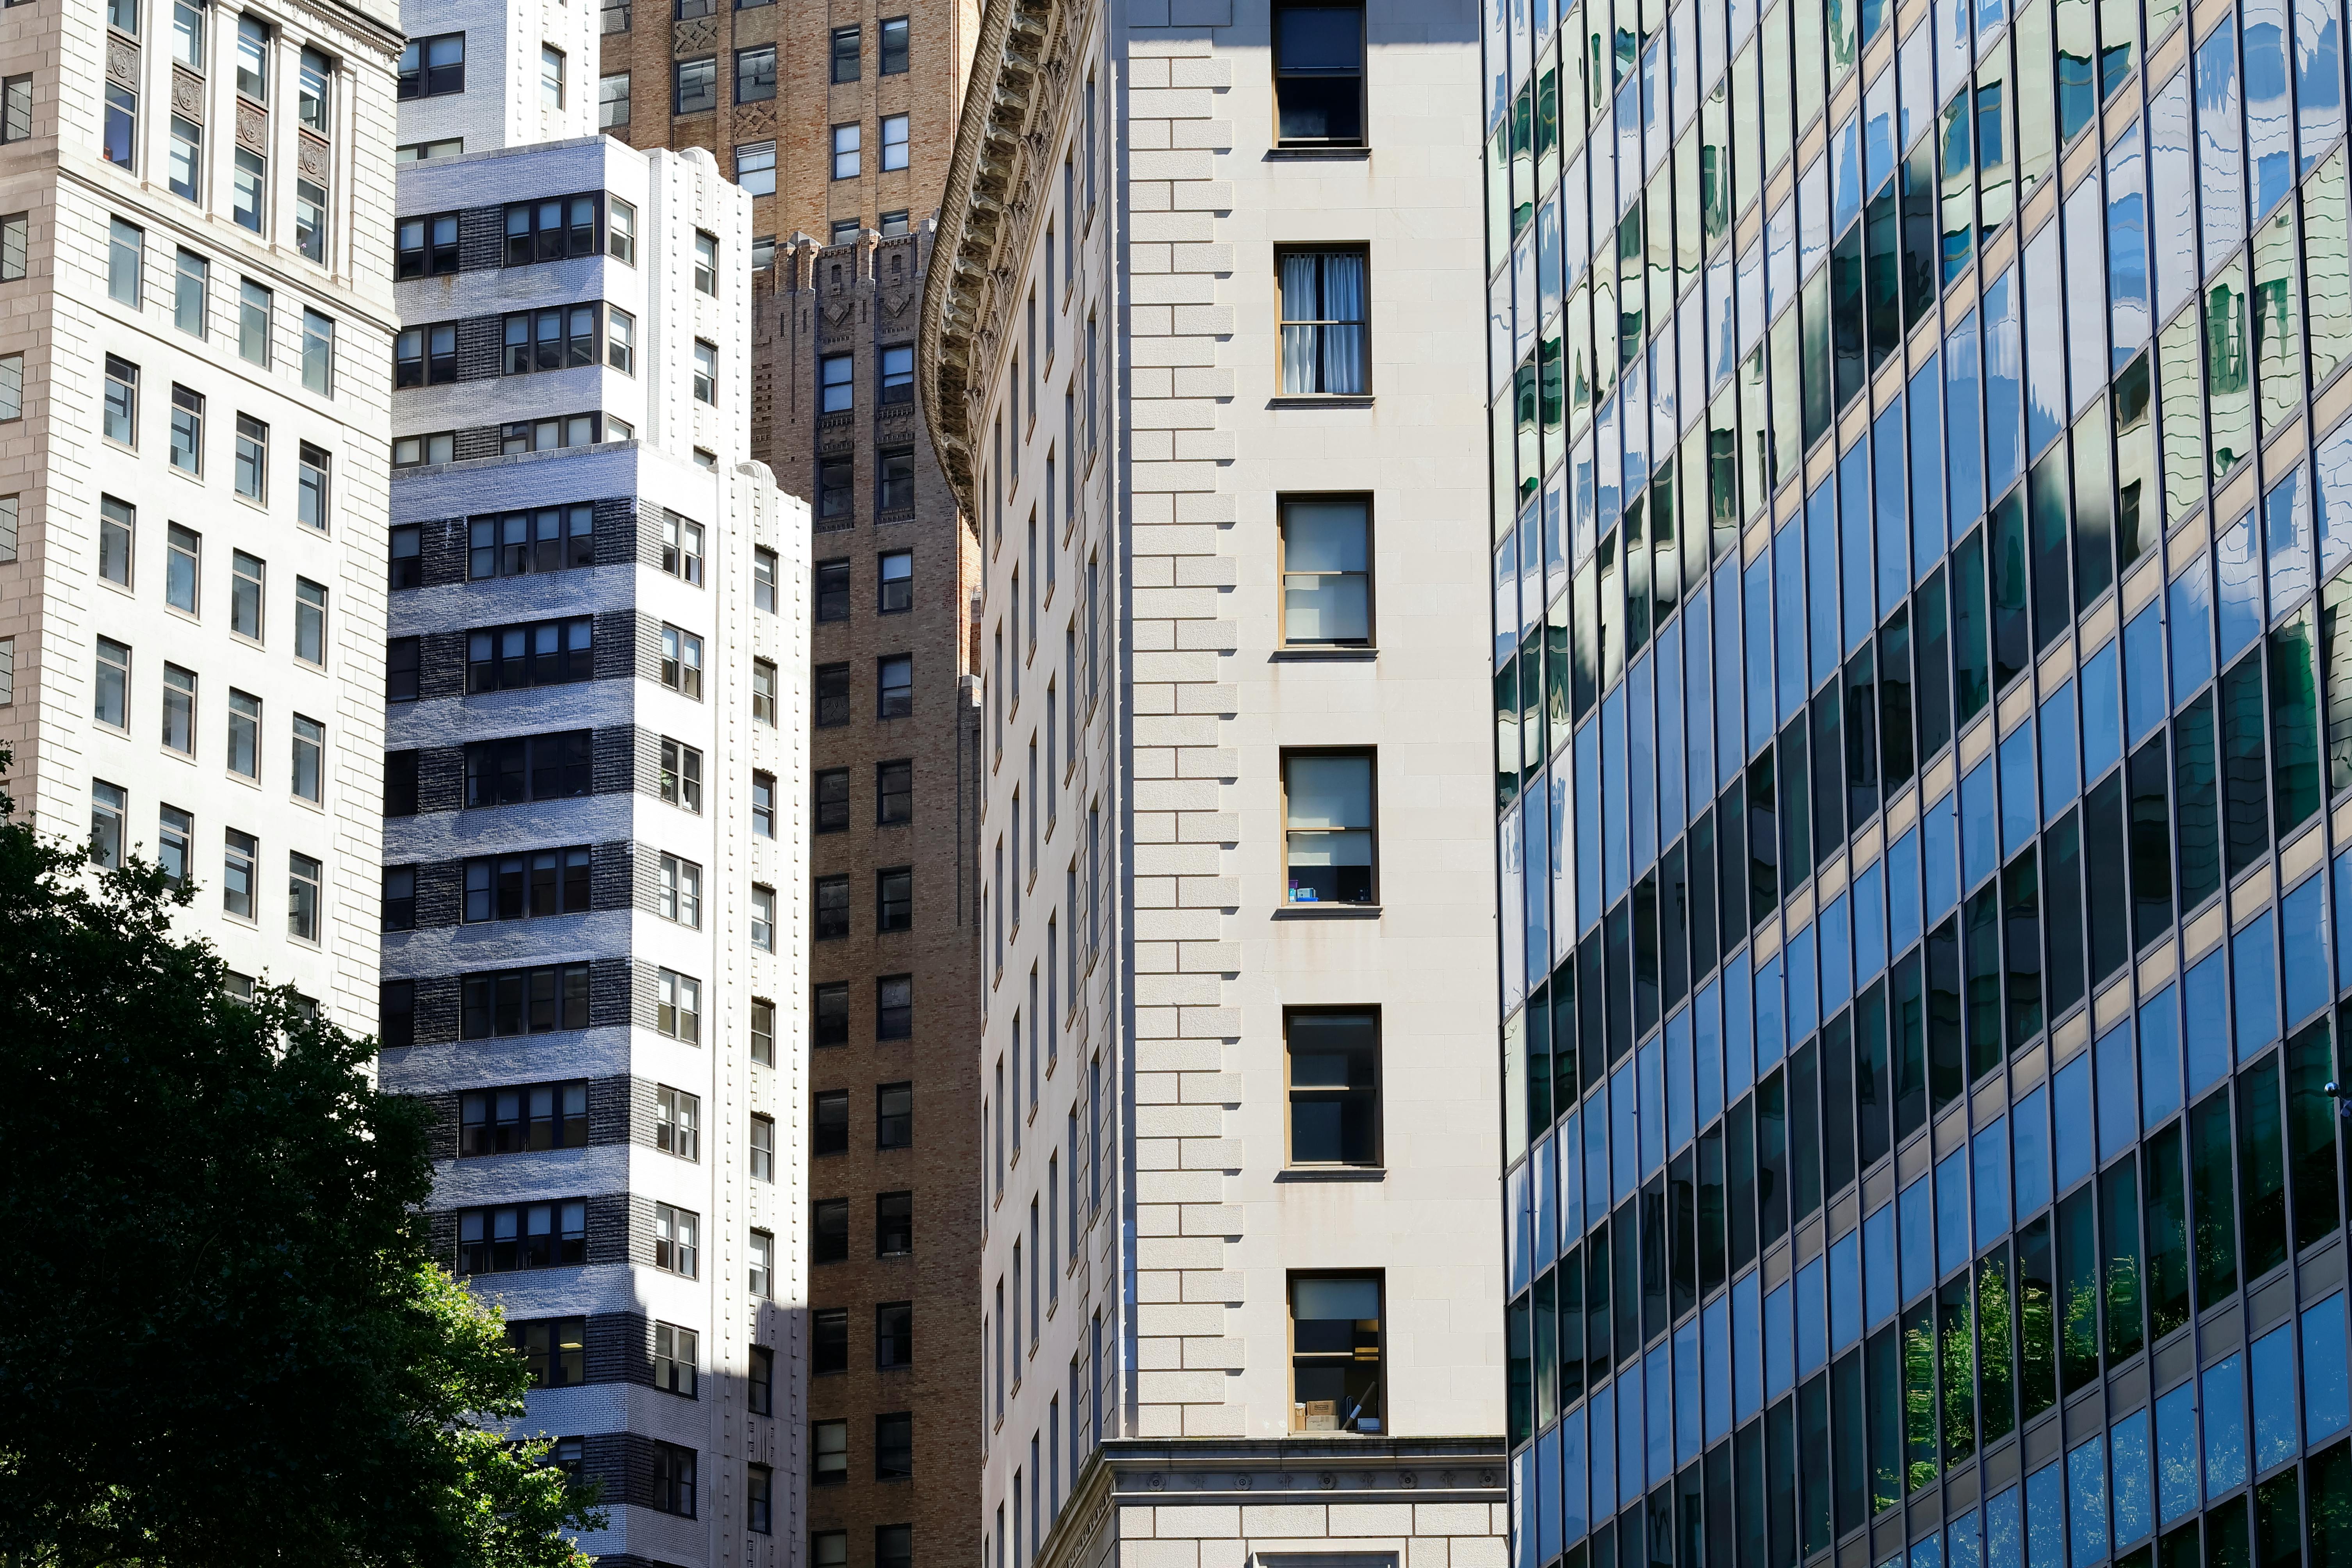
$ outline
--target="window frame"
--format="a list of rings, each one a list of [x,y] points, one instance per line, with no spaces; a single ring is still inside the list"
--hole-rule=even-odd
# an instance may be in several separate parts
[[[1305,491],[1279,493],[1276,498],[1276,575],[1278,646],[1285,651],[1371,652],[1377,648],[1377,540],[1374,494],[1369,491]],[[1293,637],[1287,619],[1289,514],[1293,503],[1329,503],[1360,502],[1362,510],[1363,552],[1366,564],[1360,575],[1364,583],[1365,637],[1355,639],[1322,638],[1302,640]],[[1317,572],[1316,576],[1345,578],[1352,574]]]
[[[1357,1005],[1336,1004],[1284,1007],[1283,1017],[1285,1169],[1323,1172],[1376,1172],[1385,1168],[1385,1095],[1381,1007],[1376,1005]],[[1297,1018],[1362,1018],[1369,1021],[1372,1080],[1370,1090],[1371,1102],[1371,1152],[1367,1160],[1304,1161],[1297,1157],[1296,1119],[1301,1089],[1292,1071],[1295,1050],[1292,1025]],[[1351,1084],[1330,1098],[1343,1100],[1355,1091]],[[1307,1086],[1307,1092],[1316,1093],[1328,1086]]]
[[[1388,1321],[1385,1271],[1384,1268],[1294,1269],[1286,1272],[1285,1298],[1286,1353],[1289,1367],[1293,1432],[1343,1434],[1377,1437],[1388,1435],[1385,1422]],[[1380,1314],[1376,1334],[1371,1395],[1381,1413],[1374,1417],[1380,1427],[1375,1433],[1363,1433],[1360,1426],[1311,1428],[1307,1426],[1306,1403],[1298,1398],[1297,1376],[1301,1353],[1297,1345],[1297,1287],[1304,1280],[1370,1280],[1379,1293]],[[1337,1352],[1311,1352],[1306,1354],[1334,1357],[1332,1364],[1349,1364],[1337,1361]],[[1307,1320],[1310,1321],[1361,1321],[1358,1320]]]
[[[1277,763],[1281,831],[1280,866],[1284,890],[1281,906],[1285,910],[1374,910],[1381,907],[1381,892],[1379,749],[1372,745],[1281,747]],[[1368,866],[1370,897],[1361,900],[1297,900],[1290,876],[1292,866],[1289,837],[1294,832],[1354,831],[1349,826],[1337,829],[1307,828],[1293,829],[1290,825],[1291,766],[1292,761],[1320,758],[1362,758],[1369,767],[1368,794],[1370,851]]]
[[[1360,3],[1351,5],[1328,0],[1275,0],[1268,19],[1268,60],[1270,96],[1269,145],[1277,149],[1318,149],[1343,150],[1369,149],[1369,45],[1368,7]],[[1305,81],[1346,79],[1339,72],[1293,68],[1286,73],[1281,62],[1280,14],[1287,9],[1319,10],[1355,9],[1359,21],[1356,69],[1354,73],[1358,132],[1355,137],[1285,137],[1282,132],[1283,85],[1286,77]]]

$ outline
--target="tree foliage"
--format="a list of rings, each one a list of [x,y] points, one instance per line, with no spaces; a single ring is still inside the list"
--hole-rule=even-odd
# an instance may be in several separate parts
[[[544,1444],[509,1444],[506,1426],[523,1415],[527,1369],[506,1347],[503,1326],[431,1258],[418,1208],[431,1183],[425,1114],[415,1104],[377,1091],[367,1070],[375,1047],[319,1018],[289,989],[256,986],[249,1001],[230,996],[228,970],[208,943],[174,934],[171,915],[192,896],[151,865],[93,873],[78,849],[38,839],[0,794],[0,1233],[8,1238],[0,1296],[0,1559],[56,1568],[138,1563],[158,1568],[586,1568],[566,1531],[599,1528],[593,1492],[543,1462]]]

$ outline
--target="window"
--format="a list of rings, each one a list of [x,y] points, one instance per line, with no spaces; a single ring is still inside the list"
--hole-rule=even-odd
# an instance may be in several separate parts
[[[200,124],[173,114],[169,121],[170,145],[167,153],[167,185],[173,194],[191,202],[202,202],[203,128]]]
[[[754,949],[772,952],[775,949],[775,895],[772,889],[756,886],[752,889],[750,909],[751,941]]]
[[[89,858],[96,866],[111,868],[122,866],[125,842],[125,820],[128,810],[128,793],[122,787],[95,779],[92,784],[91,821],[89,846]]]
[[[329,223],[327,195],[323,185],[299,177],[295,183],[296,225],[296,247],[303,257],[316,264],[325,266]]]
[[[913,1009],[911,974],[881,976],[877,983],[876,1037],[878,1042],[910,1038]]]
[[[1371,639],[1370,502],[1364,498],[1286,499],[1281,503],[1281,579],[1283,589],[1283,636],[1287,646],[1369,647]]]
[[[593,679],[593,617],[583,616],[468,631],[466,693],[469,695],[582,681]]]
[[[695,400],[715,406],[718,369],[718,352],[716,344],[706,340],[697,339],[693,346],[692,392]]]
[[[717,290],[719,241],[716,237],[705,231],[697,230],[694,240],[693,282],[697,291],[715,297]]]
[[[584,1079],[535,1085],[467,1091],[460,1096],[460,1136],[457,1153],[462,1159],[585,1146],[589,1141],[588,1083]]]
[[[752,1414],[772,1416],[774,1413],[774,1372],[775,1353],[772,1347],[755,1345],[750,1347],[748,1383],[749,1405]]]
[[[846,1422],[842,1419],[813,1422],[811,1447],[812,1464],[811,1483],[819,1486],[844,1484],[847,1479]]]
[[[318,721],[296,713],[292,719],[290,742],[290,790],[296,797],[319,805],[322,799],[324,725]]]
[[[876,1480],[910,1479],[913,1473],[913,1420],[911,1413],[895,1413],[876,1415]]]
[[[754,1229],[749,1233],[749,1268],[748,1289],[756,1299],[772,1299],[774,1281],[774,1238],[768,1231]]]
[[[702,752],[668,738],[661,739],[659,757],[659,795],[664,802],[698,815],[702,805]]]
[[[845,725],[849,720],[849,686],[848,667],[845,664],[817,666],[814,670],[814,727],[824,728]]]
[[[877,659],[877,717],[885,719],[909,716],[912,710],[911,655],[895,655]]]
[[[631,72],[625,71],[600,76],[599,80],[599,130],[609,131],[625,128],[630,124],[631,97]],[[606,0],[606,17],[609,24],[613,7],[610,0]]]
[[[413,816],[418,814],[418,751],[414,748],[386,752],[383,792],[385,816]]]
[[[387,980],[379,987],[379,1038],[384,1048],[404,1048],[414,1046],[415,980]]]
[[[911,929],[912,905],[911,868],[891,868],[877,873],[877,928],[884,931],[904,931]]]
[[[635,211],[633,205],[616,196],[607,196],[607,255],[627,265],[634,266]]]
[[[380,900],[382,930],[388,932],[415,930],[415,905],[416,867],[409,866],[387,866],[383,872]]]
[[[503,319],[501,374],[510,375],[594,365],[597,362],[600,339],[597,305],[576,304],[506,315]]]
[[[462,1210],[458,1212],[457,1272],[464,1274],[504,1272],[580,1264],[585,1261],[585,1200],[573,1200]]]
[[[895,513],[911,510],[914,505],[914,454],[911,445],[880,447],[877,455],[877,486],[876,507],[878,513]]]
[[[606,311],[607,321],[607,343],[606,363],[612,368],[627,374],[634,374],[634,317],[623,310],[608,307]]]
[[[593,731],[580,730],[467,743],[464,754],[464,804],[468,808],[583,796],[592,792]]]
[[[255,16],[244,15],[238,18],[236,51],[236,85],[238,92],[259,102],[267,102],[268,94],[270,32],[267,25]]]
[[[1285,251],[1277,253],[1281,301],[1281,392],[1286,395],[1359,395],[1369,392],[1367,341],[1366,254],[1360,250]]]
[[[755,1112],[749,1121],[750,1173],[753,1180],[772,1184],[774,1180],[775,1140],[774,1118]]]
[[[698,1277],[698,1215],[660,1203],[655,1205],[655,1268],[690,1278]]]
[[[333,62],[318,50],[306,47],[300,51],[298,81],[298,121],[301,127],[321,136],[331,134],[330,89],[334,68]]]
[[[772,1503],[773,1483],[771,1466],[751,1463],[746,1469],[746,1527],[755,1533],[772,1534]]]
[[[22,212],[0,216],[0,281],[22,280],[26,275],[29,240],[29,212]],[[181,252],[184,258],[190,253]]]
[[[820,363],[820,414],[848,412],[854,407],[854,359],[846,353],[824,356]]]
[[[818,1155],[846,1153],[848,1146],[847,1090],[818,1091],[813,1098],[813,1152]]]
[[[660,1034],[691,1045],[699,1045],[699,981],[667,969],[656,970],[656,1027]]]
[[[1368,1011],[1297,1010],[1288,1013],[1285,1019],[1289,1090],[1289,1163],[1293,1165],[1379,1165],[1381,1155],[1378,1015]]]
[[[446,138],[428,142],[398,145],[394,153],[394,166],[399,167],[409,163],[440,158],[461,156],[464,153],[464,138]]]
[[[589,966],[585,962],[533,968],[472,973],[460,977],[461,1037],[467,1039],[506,1037],[587,1027],[589,1016]]]
[[[736,181],[747,193],[756,196],[774,195],[775,186],[776,154],[774,141],[762,142],[738,145],[735,151]]]
[[[912,1146],[912,1083],[908,1081],[878,1085],[877,1090],[877,1148],[886,1150],[908,1148]]]
[[[476,517],[468,520],[467,576],[473,580],[570,569],[594,564],[593,508],[591,503]]]
[[[1376,1276],[1292,1275],[1289,1283],[1293,1390],[1293,1430],[1314,1432],[1347,1431],[1372,1435],[1381,1432],[1381,1280]]]
[[[257,235],[264,230],[268,181],[268,163],[264,155],[239,147],[234,153],[232,171],[232,220]]]
[[[882,553],[877,559],[877,613],[887,615],[906,612],[912,608],[912,552],[898,551]]]
[[[701,525],[666,510],[663,516],[661,570],[691,584],[700,585],[703,580],[704,551],[704,531]]]
[[[661,662],[660,679],[663,685],[689,699],[699,700],[702,690],[703,640],[698,636],[665,624],[660,632]]]
[[[195,750],[197,680],[195,673],[168,663],[163,668],[161,738],[163,747],[193,757]]]
[[[771,838],[775,837],[775,783],[773,775],[763,772],[755,772],[752,776],[752,826],[755,836]]]
[[[205,398],[195,391],[175,384],[172,391],[168,449],[168,459],[173,467],[191,474],[201,474],[202,468]]]
[[[860,79],[861,63],[860,29],[855,26],[833,29],[831,34],[830,55],[830,81],[835,84],[853,82]]]
[[[658,1087],[656,1099],[655,1138],[656,1149],[685,1161],[698,1163],[699,1098],[694,1094],[667,1087]]]
[[[241,413],[236,416],[233,472],[234,488],[238,495],[266,504],[268,437],[269,426],[264,422]]]
[[[752,668],[751,693],[752,715],[755,721],[769,727],[774,727],[778,724],[779,699],[777,667],[769,660],[754,659]]]
[[[322,531],[328,529],[331,514],[331,455],[322,448],[305,442],[298,447],[298,519],[305,525]]]
[[[1373,757],[1364,752],[1296,752],[1284,754],[1283,769],[1287,884],[1286,902],[1293,903],[1370,904],[1376,901],[1375,851],[1375,783]]]
[[[506,1328],[509,1347],[526,1361],[531,1388],[574,1386],[584,1383],[584,1359],[585,1318],[577,1317],[529,1322],[509,1322]]]
[[[449,213],[401,219],[396,226],[396,277],[404,279],[417,277],[453,274],[459,269],[458,214]]]
[[[735,51],[735,97],[738,103],[772,100],[776,94],[776,49],[773,44]]]
[[[836,246],[856,242],[862,226],[857,218],[834,220],[831,224],[829,244]],[[838,268],[835,271],[836,287],[838,283]]]
[[[518,266],[555,259],[594,257],[603,251],[599,230],[599,196],[590,193],[509,204],[504,210],[504,266]]]
[[[812,1203],[811,1234],[811,1262],[818,1264],[847,1261],[848,1254],[848,1204],[845,1198],[819,1199]]]
[[[1275,11],[1274,66],[1278,141],[1285,145],[1362,145],[1364,138],[1363,6],[1309,0],[1307,4],[1279,4]]]
[[[116,217],[110,220],[108,279],[108,296],[117,301],[138,309],[142,303],[142,275],[143,265],[143,229]]]
[[[880,236],[885,238],[904,237],[910,232],[910,215],[908,209],[894,209],[880,213],[878,220]]]
[[[131,675],[131,649],[126,645],[100,637],[96,643],[96,671],[93,716],[96,722],[115,730],[127,731],[129,725],[128,700]]]
[[[127,170],[134,166],[137,138],[137,94],[130,89],[109,81],[105,90],[105,109],[101,152],[105,160]],[[28,74],[0,79],[0,143],[26,140],[31,136],[33,78]]]
[[[698,1336],[694,1330],[656,1322],[654,1326],[653,1371],[655,1387],[690,1398],[696,1397],[698,1358]]]
[[[261,639],[263,592],[266,565],[260,560],[243,552],[232,552],[232,577],[230,601],[230,628],[233,633],[257,641]]]
[[[139,366],[110,354],[105,359],[105,385],[101,430],[107,438],[125,446],[136,447],[137,433]]]
[[[695,930],[701,927],[701,900],[702,870],[698,864],[665,853],[657,861],[656,911],[664,918]]]
[[[821,940],[848,936],[850,930],[848,879],[845,874],[815,878],[813,889],[813,903],[815,937]]]
[[[885,115],[881,120],[881,169],[886,172],[903,170],[908,167],[908,142],[909,115]]]
[[[457,33],[410,39],[403,51],[397,79],[397,98],[403,100],[463,92],[465,85],[465,34]]]
[[[470,858],[463,862],[463,921],[467,923],[531,918],[583,912],[591,908],[592,850],[586,845],[568,847]]]
[[[565,101],[565,76],[566,58],[564,52],[551,46],[543,45],[541,51],[541,101],[543,108],[562,110]]]
[[[813,811],[814,831],[820,834],[845,831],[849,824],[849,776],[847,769],[829,769],[817,772],[813,779]]]
[[[693,1449],[661,1442],[654,1443],[653,1507],[658,1510],[688,1519],[696,1517],[697,1457]]]
[[[770,1066],[774,1066],[774,1009],[772,1002],[754,997],[750,1003],[752,1060]]]
[[[880,1193],[877,1198],[877,1257],[907,1256],[912,1252],[913,1209],[911,1191]]]
[[[229,691],[227,704],[226,764],[230,772],[257,783],[262,704],[259,699],[233,688]]]
[[[879,55],[878,74],[885,76],[907,73],[908,68],[909,18],[902,16],[883,19],[879,25]]]
[[[914,388],[914,345],[908,344],[883,348],[881,359],[880,403],[886,406],[906,404],[912,402]]]
[[[856,178],[860,172],[859,156],[862,129],[857,124],[835,125],[831,130],[832,160],[831,177],[835,180]]]
[[[817,514],[820,520],[849,517],[853,508],[853,462],[847,455],[833,457],[821,456],[818,464],[818,499]],[[852,523],[845,522],[837,526],[847,527]]]
[[[674,115],[683,115],[714,110],[718,103],[716,56],[712,55],[677,61],[674,67]]]
[[[912,1330],[913,1304],[907,1301],[879,1303],[876,1311],[876,1366],[883,1371],[912,1365]]]
[[[271,362],[270,348],[274,298],[273,291],[266,286],[248,279],[240,279],[238,353],[247,362],[267,368]]]
[[[100,577],[124,587],[131,586],[133,534],[135,526],[135,509],[111,496],[101,496],[100,512],[100,545],[98,563]]]
[[[305,389],[322,395],[331,395],[334,357],[335,324],[331,319],[319,312],[306,309],[303,313],[301,378]]]

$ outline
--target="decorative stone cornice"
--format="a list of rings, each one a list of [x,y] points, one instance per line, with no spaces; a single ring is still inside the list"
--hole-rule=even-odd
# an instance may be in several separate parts
[[[1045,201],[1044,177],[1067,95],[1075,36],[1092,8],[1092,0],[985,0],[973,65],[959,121],[922,306],[918,354],[923,405],[937,455],[969,527],[978,530],[975,488],[982,400],[998,343],[1003,342],[1013,282],[1024,270],[1030,244],[1029,220]]]

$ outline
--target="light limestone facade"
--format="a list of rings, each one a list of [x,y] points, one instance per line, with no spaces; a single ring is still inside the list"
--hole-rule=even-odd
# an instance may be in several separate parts
[[[384,600],[382,574],[392,293],[381,259],[391,231],[388,195],[397,16],[388,5],[317,6],[265,0],[182,31],[169,0],[72,0],[0,11],[0,743],[14,752],[6,783],[20,813],[44,832],[78,839],[92,833],[144,858],[183,861],[198,890],[177,926],[212,941],[236,973],[292,985],[354,1031],[373,1026]]]
[[[1024,1568],[1029,1560],[1234,1568],[1253,1554],[1499,1565],[1504,1549],[1495,1044],[1479,1011],[1496,985],[1488,763],[1476,27],[1467,4],[1369,6],[1368,151],[1305,157],[1276,144],[1266,5],[1234,0],[1092,5],[1004,0],[986,6],[922,320],[927,413],[982,549],[984,1138],[985,1498],[989,1568]],[[1306,1007],[1378,1010],[1381,1152],[1373,1169],[1292,1166],[1286,1019]],[[1282,497],[1369,495],[1377,649],[1285,646],[1279,574]],[[1285,755],[1336,747],[1372,755],[1379,902],[1307,904],[1291,898],[1286,859]],[[1284,395],[1277,251],[1303,246],[1359,248],[1369,270],[1369,395]],[[1312,1432],[1293,1385],[1291,1289],[1301,1274],[1378,1278],[1380,1419],[1349,1433]]]

